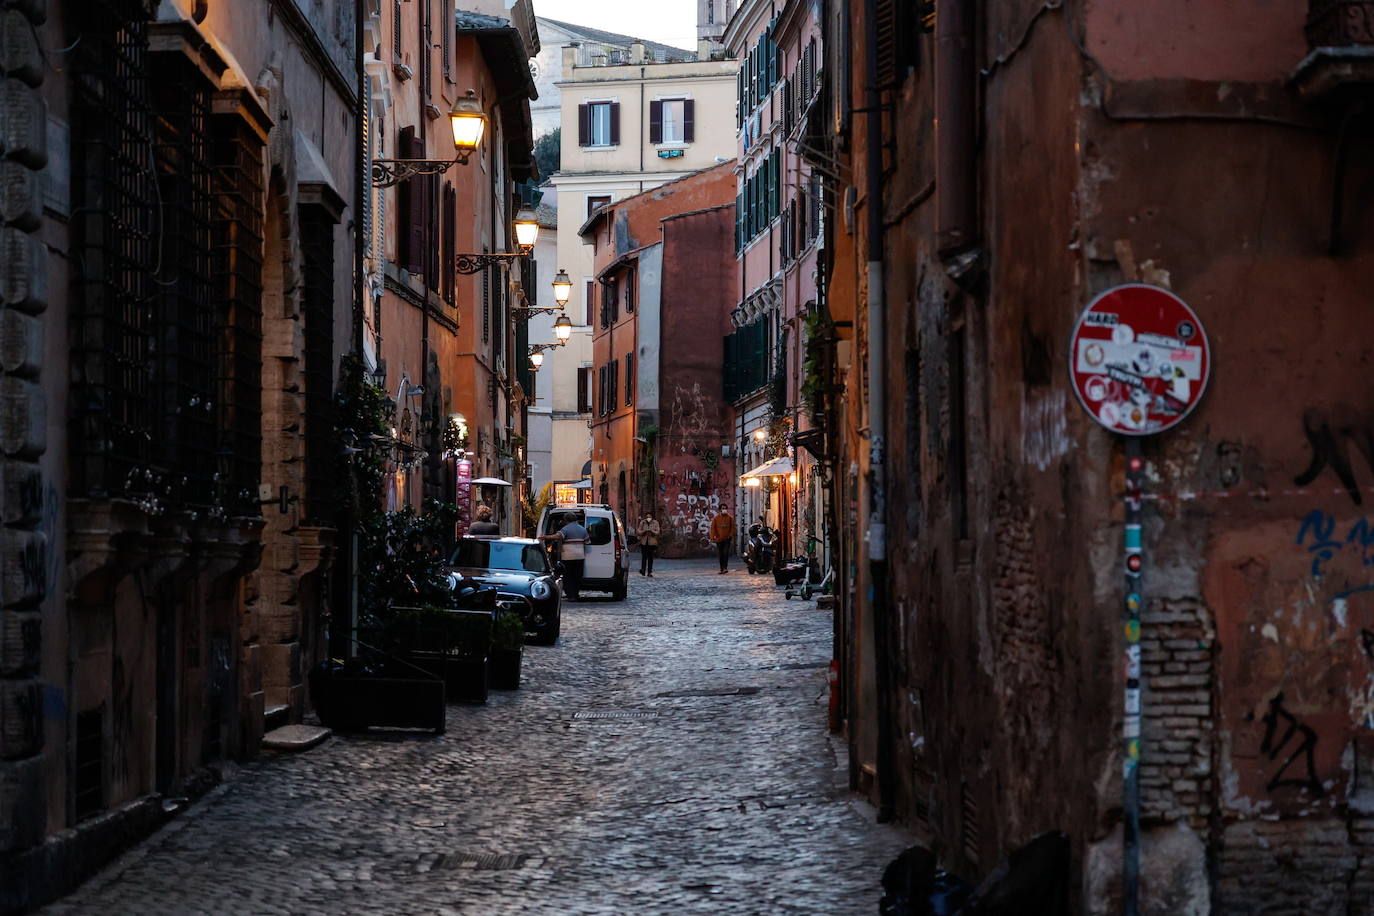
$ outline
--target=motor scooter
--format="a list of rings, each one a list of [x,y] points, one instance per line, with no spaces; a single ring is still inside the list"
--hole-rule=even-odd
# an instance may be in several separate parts
[[[744,557],[746,568],[750,574],[771,572],[773,568],[777,535],[772,529],[766,526],[751,526],[749,539]]]

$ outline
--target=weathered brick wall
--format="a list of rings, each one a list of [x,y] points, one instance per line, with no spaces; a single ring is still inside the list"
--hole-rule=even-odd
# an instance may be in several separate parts
[[[1203,830],[1212,811],[1211,795],[1213,738],[1212,701],[1213,678],[1211,630],[1204,607],[1197,601],[1170,601],[1149,602],[1142,613],[1141,666],[1144,681],[1141,766],[1142,818],[1147,821],[1186,821],[1193,829]]]

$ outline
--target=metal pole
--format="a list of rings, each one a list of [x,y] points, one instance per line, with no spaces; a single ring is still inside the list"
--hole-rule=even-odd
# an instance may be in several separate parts
[[[1126,565],[1125,632],[1125,677],[1123,731],[1123,916],[1139,916],[1140,836],[1140,792],[1139,773],[1141,754],[1141,625],[1140,614],[1143,603],[1141,583],[1143,570],[1141,511],[1144,474],[1140,439],[1130,436],[1125,443],[1126,473],[1124,549]]]
[[[867,391],[866,415],[869,441],[868,518],[866,534],[875,679],[878,794],[878,820],[885,823],[894,819],[895,779],[890,695],[891,671],[888,594],[888,562],[886,546],[885,395],[886,344],[885,339],[884,230],[882,215],[883,110],[877,58],[879,45],[878,0],[866,0],[863,13],[865,28],[865,83],[866,133],[865,190],[867,297]]]

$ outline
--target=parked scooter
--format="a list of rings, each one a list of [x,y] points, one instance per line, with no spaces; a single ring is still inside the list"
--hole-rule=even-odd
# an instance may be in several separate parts
[[[744,557],[746,568],[750,574],[771,572],[773,568],[777,539],[777,533],[767,526],[754,525],[749,528],[749,538]]]

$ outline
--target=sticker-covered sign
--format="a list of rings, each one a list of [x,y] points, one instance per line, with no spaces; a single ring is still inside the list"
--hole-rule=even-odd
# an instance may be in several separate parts
[[[1109,289],[1095,298],[1082,313],[1070,343],[1070,372],[1075,391],[1084,408],[1104,427],[1120,434],[1142,436],[1161,432],[1180,422],[1196,405],[1206,387],[1212,362],[1202,325],[1187,304],[1166,289],[1140,284],[1129,284]]]

